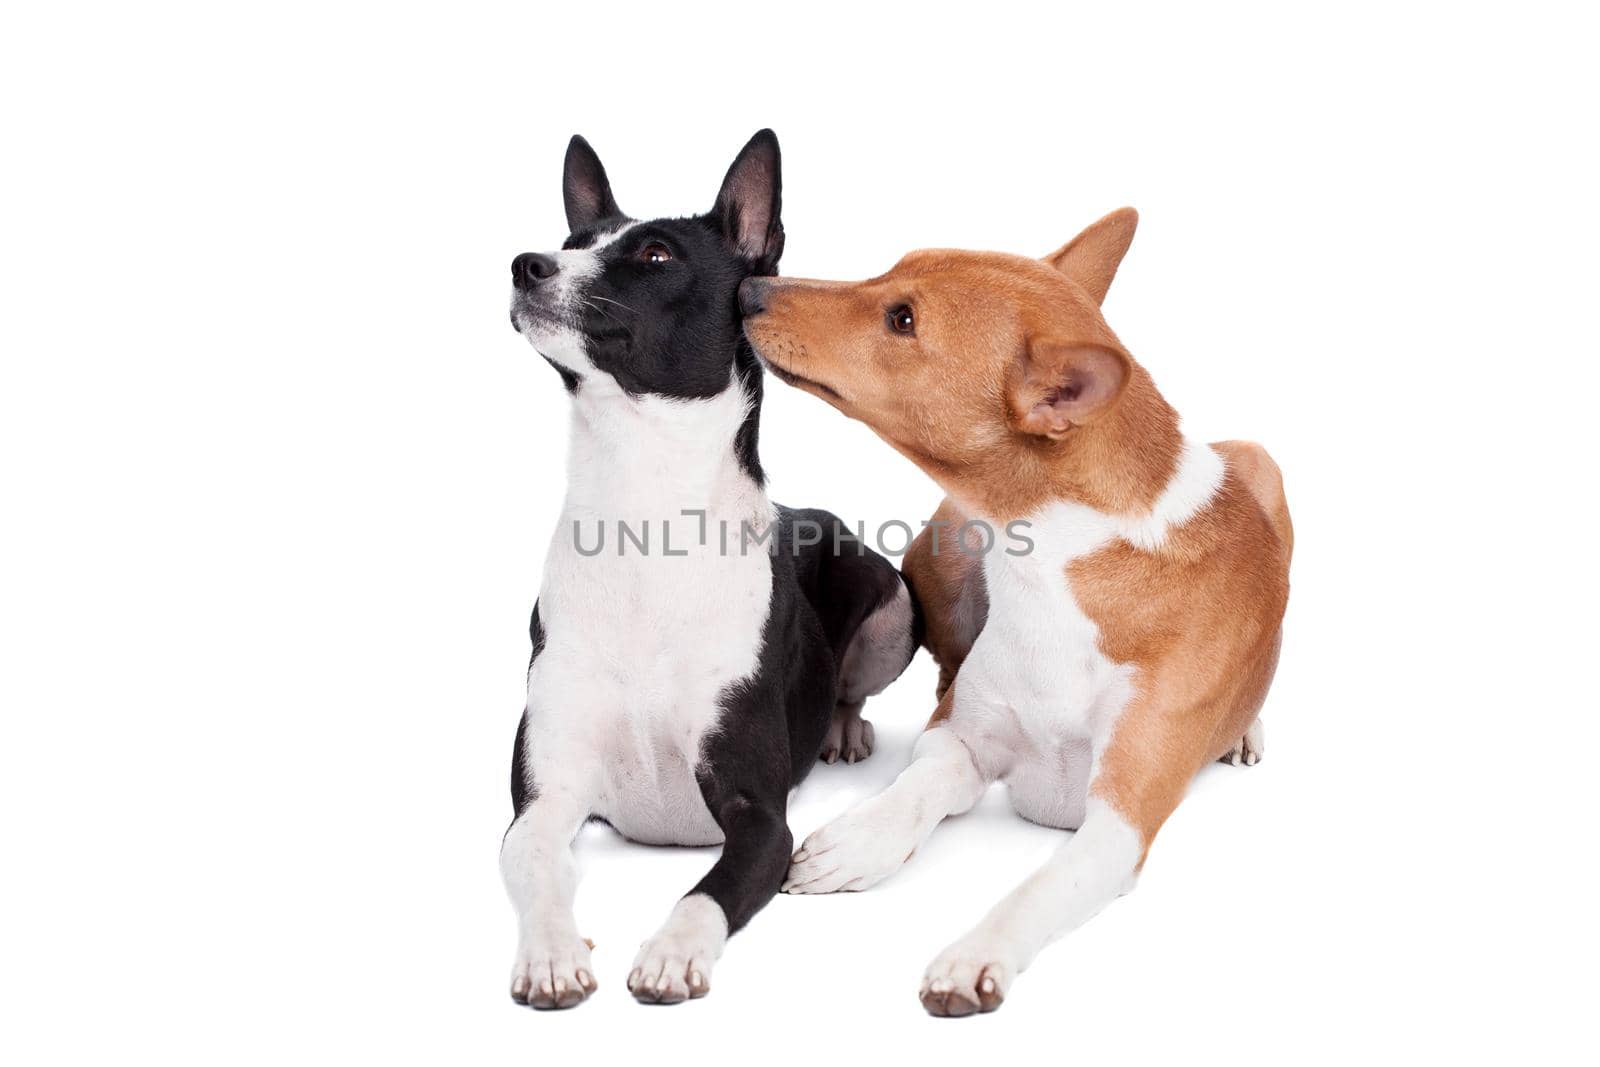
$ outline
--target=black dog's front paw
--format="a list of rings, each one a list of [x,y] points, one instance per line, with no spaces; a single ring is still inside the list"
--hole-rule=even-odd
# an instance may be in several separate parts
[[[705,996],[709,992],[712,969],[726,943],[727,925],[720,907],[704,894],[696,893],[683,898],[660,930],[642,945],[627,982],[628,990],[642,1003],[672,1004]]]
[[[597,987],[590,959],[590,945],[580,938],[574,943],[559,949],[535,943],[520,945],[511,977],[510,994],[516,1002],[541,1010],[570,1008],[584,1001]]]

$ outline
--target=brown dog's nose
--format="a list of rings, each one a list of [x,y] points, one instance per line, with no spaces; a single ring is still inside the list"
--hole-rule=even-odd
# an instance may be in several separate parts
[[[555,275],[558,271],[558,265],[554,257],[537,253],[522,253],[513,260],[512,271],[514,285],[519,288],[529,289],[534,287],[541,281]]]
[[[741,313],[746,316],[752,316],[765,310],[768,292],[770,288],[770,280],[762,277],[751,277],[744,280],[739,287],[738,296]]]

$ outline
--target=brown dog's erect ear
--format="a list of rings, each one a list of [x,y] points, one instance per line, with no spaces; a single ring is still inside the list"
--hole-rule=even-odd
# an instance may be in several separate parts
[[[1080,284],[1098,304],[1102,303],[1119,266],[1131,243],[1137,226],[1138,214],[1132,207],[1124,207],[1107,215],[1088,227],[1063,247],[1045,257],[1045,261]]]
[[[713,210],[732,249],[753,265],[753,274],[774,274],[784,246],[784,234],[781,222],[781,164],[778,140],[771,129],[763,129],[754,135],[742,150],[727,173]]]
[[[563,187],[564,207],[570,231],[577,232],[607,218],[624,216],[613,197],[605,171],[596,153],[583,137],[575,134],[569,143],[564,162]]]
[[[1025,432],[1059,439],[1074,427],[1088,424],[1110,407],[1121,393],[1129,377],[1128,356],[1105,346],[1044,340],[1031,342],[1023,357],[1021,369],[1010,395],[1018,426]]]

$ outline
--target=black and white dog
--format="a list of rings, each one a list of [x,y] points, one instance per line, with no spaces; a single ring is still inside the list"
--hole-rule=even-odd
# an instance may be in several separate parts
[[[752,138],[731,166],[711,213],[683,219],[631,220],[617,207],[598,156],[575,136],[565,159],[564,200],[571,233],[559,253],[518,255],[513,264],[512,323],[559,372],[572,402],[568,489],[532,618],[527,703],[516,737],[511,778],[515,816],[501,847],[501,867],[520,925],[511,996],[538,1009],[575,1006],[596,988],[588,946],[575,926],[573,838],[586,819],[601,819],[632,840],[653,844],[724,845],[720,858],[640,950],[626,984],[641,1001],[671,1003],[704,995],[727,938],[778,892],[793,844],[786,822],[787,796],[818,758],[855,760],[871,753],[872,728],[859,716],[863,701],[899,676],[917,647],[915,608],[897,572],[826,512],[785,510],[768,500],[756,449],[763,373],[742,333],[736,293],[744,277],[775,272],[782,249],[779,148],[766,129]]]

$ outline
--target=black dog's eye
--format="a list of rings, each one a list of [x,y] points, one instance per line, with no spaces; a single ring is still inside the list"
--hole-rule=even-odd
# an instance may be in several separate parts
[[[646,263],[655,264],[665,263],[673,258],[671,251],[663,244],[659,242],[652,242],[645,245],[638,253],[638,258]]]
[[[909,305],[902,304],[892,308],[887,312],[886,321],[889,328],[894,332],[907,335],[914,334],[915,324],[912,310]]]

